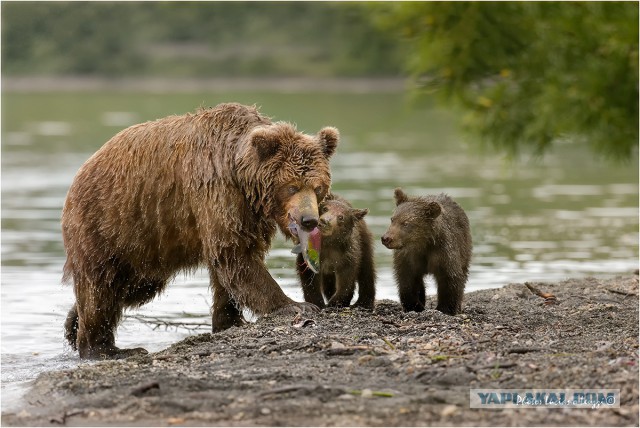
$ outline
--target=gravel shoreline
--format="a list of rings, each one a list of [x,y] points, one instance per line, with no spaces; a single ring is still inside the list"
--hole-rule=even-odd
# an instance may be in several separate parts
[[[583,278],[554,283],[509,284],[502,288],[472,292],[465,296],[464,313],[453,317],[437,312],[431,295],[430,308],[421,313],[403,313],[398,302],[378,301],[373,312],[357,309],[325,310],[309,321],[274,315],[221,333],[194,335],[160,352],[120,361],[108,361],[40,375],[26,395],[24,407],[2,415],[3,426],[188,426],[461,426],[638,426],[638,275],[609,279]],[[565,408],[469,409],[470,388],[531,389],[619,389],[621,406],[616,409],[569,409]]]

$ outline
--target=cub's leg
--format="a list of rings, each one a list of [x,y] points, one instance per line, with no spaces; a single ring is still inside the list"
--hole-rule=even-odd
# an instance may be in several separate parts
[[[353,306],[361,307],[373,310],[375,299],[375,284],[376,278],[372,244],[362,245],[362,252],[359,272],[357,280],[358,284],[358,298]]]
[[[332,307],[345,307],[349,306],[353,297],[355,290],[355,284],[356,280],[355,275],[350,266],[336,271],[336,289],[335,293],[329,300],[327,306]]]
[[[416,272],[415,268],[402,257],[397,256],[397,253],[394,253],[394,273],[396,278],[399,294],[400,301],[405,312],[413,311],[420,312],[424,310],[426,298],[425,292],[424,275],[421,271]]]
[[[328,302],[331,298],[336,292],[336,277],[335,273],[325,273],[322,277],[322,290],[323,294]]]
[[[460,313],[462,309],[462,304],[466,279],[466,277],[454,277],[448,274],[439,272],[435,275],[437,284],[437,305],[436,309],[448,315],[454,315]]]

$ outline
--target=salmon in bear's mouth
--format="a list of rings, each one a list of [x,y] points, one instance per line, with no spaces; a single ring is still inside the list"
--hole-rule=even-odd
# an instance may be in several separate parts
[[[290,215],[289,218],[290,221],[288,227],[293,236],[300,242],[292,249],[292,253],[296,254],[301,253],[305,262],[310,269],[315,273],[319,272],[320,261],[321,235],[320,229],[316,227],[310,231],[306,231],[301,227],[297,223]]]

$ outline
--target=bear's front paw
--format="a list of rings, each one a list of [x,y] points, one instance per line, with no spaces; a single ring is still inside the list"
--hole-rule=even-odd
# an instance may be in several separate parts
[[[362,301],[358,300],[351,306],[354,308],[359,308],[371,311],[373,310],[375,305],[373,301]]]
[[[318,313],[320,310],[317,306],[311,303],[305,302],[294,302],[284,307],[273,313],[277,315],[281,315],[294,316],[298,314],[303,315],[310,315],[314,313]]]

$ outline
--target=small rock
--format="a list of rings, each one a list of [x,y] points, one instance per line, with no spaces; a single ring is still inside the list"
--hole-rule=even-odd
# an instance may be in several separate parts
[[[265,407],[266,408],[262,408],[260,412],[262,412],[260,413],[264,415],[268,415],[272,412],[271,411],[270,409]]]
[[[458,411],[458,406],[454,405],[446,405],[441,411],[440,413],[441,417],[448,417],[454,414]]]
[[[371,355],[365,355],[358,358],[358,364],[365,364],[372,360],[374,357]]]
[[[364,398],[369,398],[373,397],[373,393],[371,389],[363,389],[361,393],[361,396]]]

